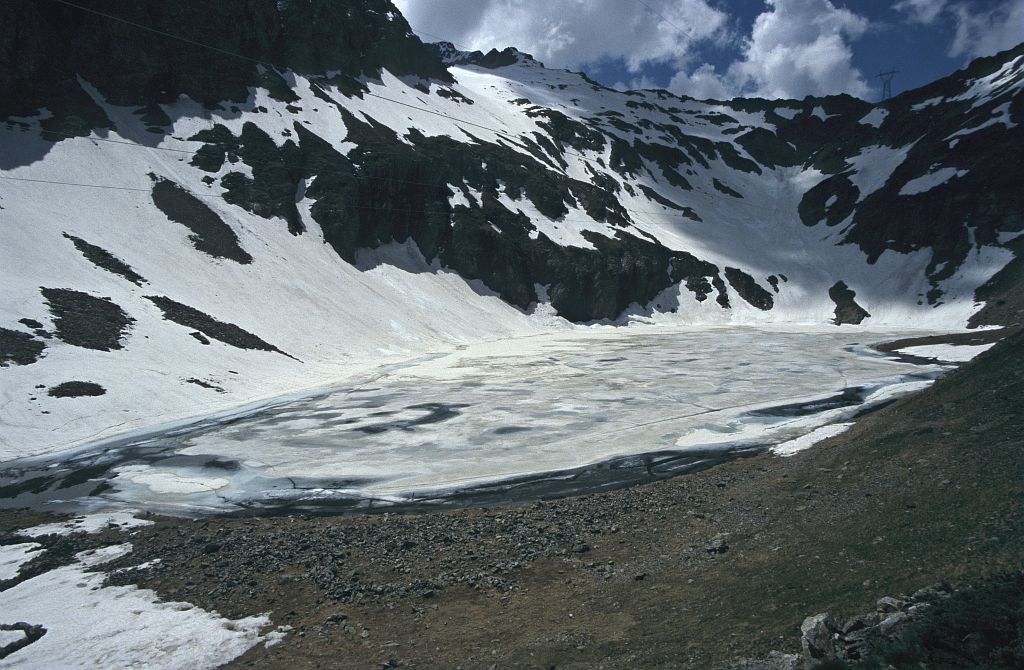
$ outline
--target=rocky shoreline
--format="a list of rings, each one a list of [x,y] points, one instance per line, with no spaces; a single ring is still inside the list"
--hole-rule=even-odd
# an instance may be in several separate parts
[[[233,619],[269,612],[273,624],[290,630],[275,647],[254,646],[227,667],[252,668],[379,667],[465,668],[724,667],[746,658],[799,653],[797,631],[809,613],[828,611],[840,622],[874,607],[880,597],[944,580],[959,584],[1024,568],[1024,469],[1019,402],[1024,386],[1022,336],[1015,335],[929,389],[865,416],[848,432],[786,459],[765,453],[671,479],[616,490],[529,504],[407,514],[186,519],[149,516],[153,525],[131,529],[132,552],[103,565],[108,584],[133,584],[153,590],[165,601],[184,601]],[[111,528],[98,533],[34,538],[47,550],[22,568],[14,582],[70,561],[76,553],[127,540],[125,533]],[[0,544],[24,541],[15,531],[41,522],[39,513],[7,511],[2,518]]]

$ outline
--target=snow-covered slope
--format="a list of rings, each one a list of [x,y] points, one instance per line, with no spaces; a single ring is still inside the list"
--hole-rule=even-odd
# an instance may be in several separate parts
[[[594,321],[688,324],[835,323],[880,327],[953,329],[966,326],[985,299],[998,301],[1020,251],[1024,48],[977,61],[962,73],[876,106],[845,96],[798,101],[695,101],[659,91],[616,93],[571,72],[551,70],[516,50],[471,54],[420,43],[388,0],[298,3],[246,0],[231,5],[135,3],[116,19],[50,3],[10,2],[0,10],[0,53],[15,66],[0,74],[6,94],[0,104],[0,268],[4,283],[0,311],[0,460],[62,449],[359,375],[380,365],[476,341],[528,335]],[[210,50],[166,35],[217,45]]]

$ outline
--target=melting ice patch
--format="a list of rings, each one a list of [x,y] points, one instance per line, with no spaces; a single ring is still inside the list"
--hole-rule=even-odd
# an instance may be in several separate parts
[[[935,365],[920,366],[873,353],[860,338],[895,339],[897,334],[750,329],[638,330],[630,334],[601,327],[588,331],[474,345],[457,352],[384,369],[360,383],[305,399],[283,402],[246,415],[104,448],[73,463],[39,464],[53,479],[53,496],[84,495],[88,503],[172,511],[231,510],[243,506],[277,507],[304,501],[365,500],[413,501],[422,496],[437,498],[477,486],[586,468],[634,455],[747,449],[796,439],[826,424],[846,420],[867,404],[926,385],[945,368]],[[97,474],[78,492],[59,483],[85,468]],[[98,495],[88,495],[101,481],[112,487]],[[3,504],[22,505],[39,500],[14,498]],[[19,474],[28,483],[35,473]]]
[[[61,535],[67,535],[78,532],[96,533],[108,528],[114,527],[120,530],[141,526],[152,525],[153,521],[136,518],[132,512],[122,511],[81,515],[66,521],[41,525],[18,531],[18,535],[29,537],[39,537],[52,534]]]

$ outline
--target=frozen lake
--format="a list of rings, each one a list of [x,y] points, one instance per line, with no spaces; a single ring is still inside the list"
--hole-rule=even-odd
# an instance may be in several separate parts
[[[34,460],[0,465],[0,504],[6,506],[44,505],[78,509],[123,506],[173,512],[314,508],[374,504],[409,504],[464,499],[518,499],[596,489],[673,474],[791,440],[925,385],[948,368],[912,363],[871,350],[869,344],[896,338],[901,334],[848,331],[790,332],[755,329],[715,329],[681,332],[653,329],[599,329],[484,344],[379,370],[376,374],[314,397],[277,403],[241,416],[208,420],[193,427],[97,446],[60,461]]]

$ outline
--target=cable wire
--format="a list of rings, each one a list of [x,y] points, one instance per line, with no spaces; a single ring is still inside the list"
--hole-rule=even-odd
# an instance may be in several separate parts
[[[25,178],[0,175],[0,179],[15,181],[115,190],[150,193],[152,189],[120,186],[70,182],[32,178]],[[450,210],[434,210],[388,207],[376,207],[368,205],[354,205],[346,204],[341,208],[370,211],[395,212],[423,215],[445,215],[450,216],[457,211],[453,208],[463,205],[456,205]],[[567,223],[578,223],[603,224],[617,226],[615,223],[598,221],[594,219],[552,219],[547,220],[554,224]],[[224,194],[208,194],[198,193],[186,188],[175,182],[178,188],[195,197],[224,199],[229,204],[234,204],[224,198]],[[510,212],[514,217],[517,212]]]
[[[280,72],[289,69],[269,62],[243,55],[177,35],[163,31],[113,15],[79,5],[68,0],[50,0],[54,2],[79,9],[114,20],[173,39],[177,39],[192,45],[210,49],[219,53],[235,57],[274,69]],[[364,95],[416,110],[489,131],[512,141],[519,142],[519,138],[509,135],[506,131],[422,107],[370,92],[363,91]],[[593,159],[578,153],[562,150],[563,155],[577,157],[589,163],[594,163]],[[321,92],[328,94],[319,83],[310,81],[310,85],[316,85]],[[337,105],[342,104],[332,98],[332,102]]]
[[[221,48],[180,35],[168,32],[111,14],[80,5],[69,0],[50,0],[53,2],[113,20],[130,26],[195,46],[208,49],[221,54],[237,58],[279,71],[284,71],[288,69],[270,62]],[[518,145],[521,139],[508,134],[503,130],[487,126],[398,100],[370,92],[363,91],[364,95],[429,114],[445,118],[451,121],[486,130]],[[604,166],[583,154],[567,151],[563,147],[561,155],[576,157],[591,165],[596,164],[603,170]],[[684,214],[674,214],[667,212],[646,212],[622,207],[625,212],[636,214],[647,214],[661,216],[688,217]],[[336,105],[341,106],[318,82],[310,81],[311,86],[315,86]],[[113,143],[126,144],[132,143],[108,140]]]
[[[70,135],[62,135],[54,131],[38,130],[41,134],[53,136],[63,139],[82,139],[98,142],[104,142],[133,148],[193,155],[196,151],[157,146],[150,146],[132,142],[92,136]],[[437,187],[443,184],[395,178],[370,176],[356,173],[352,177],[357,180],[380,181],[430,187]],[[242,163],[251,167],[271,167],[312,171],[309,165],[302,165],[269,161],[249,161],[242,158]],[[641,214],[674,218],[692,218],[683,213],[632,209],[622,206],[623,211],[634,214]],[[405,156],[396,152],[371,151],[371,155],[382,155]],[[118,188],[111,186],[66,183],[69,185],[94,186],[100,188]],[[16,129],[8,126],[3,129],[14,132],[30,132],[26,129]],[[192,193],[198,197],[217,197],[210,194]],[[450,184],[445,181],[444,185],[459,189],[460,184]],[[216,145],[203,143],[201,148]],[[19,180],[13,177],[4,177],[10,179]],[[45,182],[49,183],[64,183],[66,182]],[[584,222],[584,220],[578,220],[574,222]],[[130,190],[140,190],[127,187]],[[224,149],[225,154],[230,150]]]

